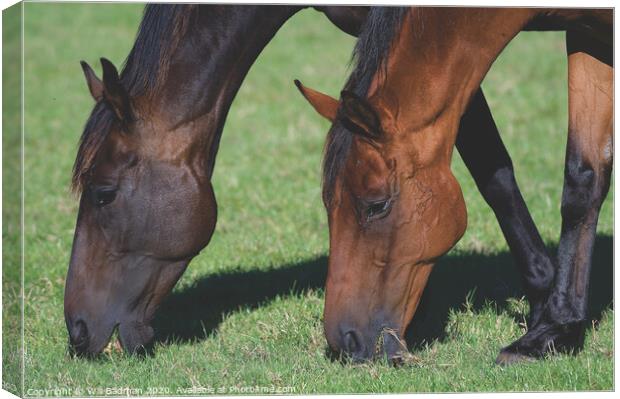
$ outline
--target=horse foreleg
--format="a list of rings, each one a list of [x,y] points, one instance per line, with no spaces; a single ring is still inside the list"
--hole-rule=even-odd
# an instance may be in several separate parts
[[[535,324],[539,319],[553,281],[554,270],[553,263],[527,208],[516,181],[511,159],[501,139],[488,106],[481,89],[475,95],[462,119],[456,143],[457,148],[465,164],[473,177],[480,192],[495,214],[512,254],[515,259],[521,274],[523,286],[530,305],[529,325]]]
[[[592,253],[600,207],[609,189],[613,152],[612,132],[613,120],[613,69],[611,65],[611,48],[573,32],[567,32],[567,40],[569,75],[569,127],[565,166],[565,176],[561,211],[563,220],[557,260],[558,265],[552,289],[539,321],[521,338],[503,350],[498,358],[499,363],[511,362],[524,356],[539,357],[551,351],[578,351],[582,348],[587,319],[587,302]]]

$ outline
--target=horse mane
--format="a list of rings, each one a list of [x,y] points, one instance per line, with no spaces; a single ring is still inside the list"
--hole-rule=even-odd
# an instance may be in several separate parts
[[[138,32],[133,46],[125,61],[120,77],[122,84],[131,98],[143,95],[152,95],[157,92],[165,80],[173,51],[177,48],[180,41],[186,34],[195,19],[198,9],[197,5],[177,5],[149,4],[145,8]],[[99,101],[94,107],[87,121],[80,139],[78,152],[73,167],[72,190],[77,193],[82,192],[87,178],[92,170],[97,153],[108,136],[116,120],[115,114],[105,101]]]
[[[137,96],[149,91],[155,91],[166,77],[170,60],[181,39],[185,36],[198,9],[198,5],[178,5],[150,4],[145,7],[143,16],[135,42],[126,60],[121,79],[130,96]]]
[[[355,63],[355,67],[346,84],[345,88],[364,98],[374,77],[378,72],[387,73],[386,59],[399,31],[405,16],[409,8],[405,7],[372,7],[354,49],[352,58]],[[328,133],[324,150],[323,173],[323,199],[327,205],[331,203],[335,181],[345,163],[352,141],[353,134],[343,127],[337,119]]]

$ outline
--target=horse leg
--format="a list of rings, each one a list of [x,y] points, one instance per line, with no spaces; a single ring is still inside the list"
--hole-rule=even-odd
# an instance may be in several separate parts
[[[461,120],[456,146],[465,164],[473,177],[480,192],[495,214],[512,254],[515,259],[521,274],[523,287],[530,305],[529,325],[535,324],[539,319],[553,280],[554,270],[553,263],[527,208],[516,181],[511,159],[500,137],[482,90],[478,90]]]
[[[613,68],[611,64],[611,48],[574,32],[567,32],[567,41],[569,76],[569,127],[565,166],[565,175],[561,211],[563,220],[557,260],[558,266],[551,292],[539,321],[521,338],[501,351],[497,363],[508,363],[527,357],[539,357],[551,351],[578,351],[582,348],[587,319],[587,301],[592,252],[600,207],[609,189],[613,151],[612,133],[613,119]]]

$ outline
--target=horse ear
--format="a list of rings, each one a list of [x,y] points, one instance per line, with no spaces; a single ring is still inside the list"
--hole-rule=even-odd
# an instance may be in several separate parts
[[[88,63],[84,61],[80,61],[81,66],[91,95],[96,102],[100,101],[103,97],[103,92],[104,90],[102,81],[98,78],[93,70]]]
[[[306,87],[298,80],[293,80],[296,86],[305,98],[321,116],[322,116],[334,123],[339,105],[337,100],[327,95]]]
[[[381,125],[379,117],[373,107],[364,99],[352,92],[344,90],[341,94],[341,106],[339,116],[340,120],[346,128],[354,133],[360,134],[373,139],[379,139],[381,135]]]
[[[132,119],[132,115],[129,96],[125,89],[122,85],[116,68],[113,63],[105,58],[100,59],[103,70],[103,97],[112,107],[115,113],[120,120],[124,122],[128,122]]]

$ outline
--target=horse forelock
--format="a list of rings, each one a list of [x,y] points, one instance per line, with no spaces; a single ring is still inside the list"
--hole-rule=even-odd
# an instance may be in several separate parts
[[[401,26],[407,12],[411,9],[407,7],[372,7],[354,49],[352,58],[355,62],[355,67],[344,88],[366,98],[368,90],[375,75],[380,72],[387,74],[386,63],[389,52]],[[323,199],[328,207],[333,198],[335,182],[345,162],[351,146],[353,133],[346,130],[337,120],[328,133],[324,150],[323,171]]]
[[[198,9],[197,5],[172,5],[152,4],[145,7],[143,16],[134,45],[124,63],[124,67],[120,76],[122,84],[131,98],[143,95],[154,95],[165,81],[170,61],[174,51],[190,29]],[[100,101],[94,107],[81,135],[78,151],[74,165],[71,187],[74,192],[78,193],[82,192],[94,165],[96,156],[107,138],[116,120],[114,113],[105,101]]]
[[[100,101],[94,107],[87,121],[80,139],[77,155],[74,163],[72,180],[71,184],[72,190],[78,194],[82,192],[92,169],[97,155],[104,142],[109,135],[115,120],[115,115],[106,102]]]

